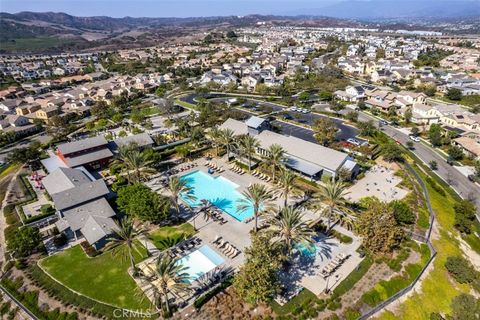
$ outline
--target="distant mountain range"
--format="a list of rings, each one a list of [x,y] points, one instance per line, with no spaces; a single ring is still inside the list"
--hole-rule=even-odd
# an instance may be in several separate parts
[[[347,0],[325,6],[314,8],[301,8],[289,12],[285,12],[285,14],[295,15],[304,14],[334,17],[337,18],[360,19],[377,19],[382,18],[391,19],[427,17],[436,18],[469,17],[478,16],[480,20],[480,1],[476,0],[460,0],[456,1],[428,0],[419,0],[415,1],[411,0],[370,0],[372,1]]]
[[[59,51],[72,49],[79,50],[93,48],[112,49],[153,45],[170,40],[174,41],[182,36],[195,34],[200,38],[206,32],[222,29],[252,26],[259,22],[265,22],[271,25],[290,25],[314,27],[372,27],[380,23],[384,26],[393,26],[408,29],[418,25],[415,20],[419,21],[423,28],[429,29],[428,20],[433,19],[467,17],[468,21],[473,24],[480,19],[480,1],[433,1],[429,0],[421,1],[391,1],[387,0],[357,1],[350,0],[329,5],[320,9],[298,9],[298,12],[289,12],[282,16],[262,15],[203,17],[179,18],[135,18],[131,17],[115,18],[105,16],[79,17],[64,13],[46,12],[22,12],[13,14],[0,12],[0,52],[20,52]],[[36,47],[32,47],[31,39],[36,39]]]

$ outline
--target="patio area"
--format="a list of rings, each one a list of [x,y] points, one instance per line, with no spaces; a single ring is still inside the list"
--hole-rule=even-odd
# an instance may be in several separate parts
[[[298,250],[294,253],[294,257],[288,270],[281,273],[281,280],[283,287],[282,295],[275,299],[279,304],[283,305],[300,292],[302,288],[306,288],[317,296],[323,294],[326,290],[331,291],[356,268],[363,259],[357,251],[361,244],[361,240],[349,231],[339,226],[335,226],[333,229],[338,232],[348,236],[353,239],[351,243],[342,243],[337,239],[333,237],[327,237],[321,233],[318,234],[313,245],[315,249],[314,253],[310,255],[305,255]],[[332,270],[327,273],[326,270]],[[330,267],[334,264],[334,268]]]
[[[353,202],[358,202],[361,198],[368,197],[376,197],[382,201],[386,202],[390,202],[394,200],[399,200],[405,197],[409,191],[396,186],[403,180],[399,177],[395,176],[395,172],[393,168],[389,168],[380,165],[376,165],[366,172],[364,178],[357,182],[347,190],[350,193],[345,198]]]

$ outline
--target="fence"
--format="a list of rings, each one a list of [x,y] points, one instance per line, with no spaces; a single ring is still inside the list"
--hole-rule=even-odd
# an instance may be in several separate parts
[[[419,174],[407,163],[404,163],[408,171],[415,176],[416,179],[422,188],[424,194],[428,209],[429,213],[429,219],[430,225],[426,237],[426,243],[430,251],[430,258],[417,276],[412,283],[392,296],[388,299],[382,302],[372,309],[361,315],[358,319],[361,320],[367,319],[371,317],[378,312],[385,308],[393,302],[406,294],[411,291],[434,259],[437,253],[435,249],[430,242],[430,238],[433,225],[435,219],[433,210],[431,205],[427,188],[425,184]]]

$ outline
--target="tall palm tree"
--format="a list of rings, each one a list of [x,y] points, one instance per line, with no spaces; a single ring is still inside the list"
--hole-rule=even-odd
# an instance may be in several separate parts
[[[294,242],[310,243],[315,232],[309,227],[307,222],[303,220],[304,215],[301,211],[290,206],[282,208],[278,213],[272,214],[269,219],[269,229],[272,233],[273,239],[277,242],[284,244],[287,251],[287,255],[291,253],[293,241]]]
[[[190,275],[186,272],[187,267],[179,263],[178,259],[172,258],[166,254],[160,254],[154,266],[148,265],[141,277],[147,283],[146,292],[152,292],[156,306],[159,311],[165,311],[165,316],[170,316],[171,312],[169,298],[170,295],[177,296],[189,290],[189,285]]]
[[[246,189],[246,190],[242,192],[243,197],[237,200],[237,210],[242,212],[250,208],[253,208],[255,221],[255,232],[259,231],[258,230],[258,216],[263,213],[269,210],[273,199],[273,192],[266,187],[265,185],[261,184],[253,184]]]
[[[327,234],[331,231],[333,220],[346,224],[350,228],[352,224],[351,216],[348,214],[349,210],[347,206],[347,202],[344,197],[350,193],[346,191],[346,186],[343,182],[331,180],[325,184],[320,186],[320,189],[318,193],[314,195],[313,208],[317,210],[321,216],[327,217]]]
[[[278,178],[278,187],[277,194],[284,199],[284,207],[286,207],[288,202],[288,197],[291,195],[301,195],[301,190],[297,189],[295,185],[297,178],[296,174],[289,170],[285,168],[281,168]]]
[[[232,129],[226,128],[221,130],[220,141],[221,145],[226,148],[227,156],[227,160],[230,160],[230,153],[232,148],[235,144],[235,133]]]
[[[272,179],[274,183],[275,181],[275,175],[276,171],[281,165],[284,158],[284,154],[285,152],[281,145],[277,144],[272,144],[267,150],[266,163],[271,167],[272,173]]]
[[[216,127],[212,127],[208,134],[215,148],[216,157],[219,153],[219,146],[221,145],[222,131]]]
[[[259,141],[254,137],[249,135],[245,135],[241,136],[238,142],[238,146],[242,153],[247,156],[248,160],[248,164],[249,172],[251,171],[251,160],[252,156],[256,151],[256,150],[260,145]]]
[[[179,203],[179,199],[180,195],[187,201],[195,201],[196,197],[193,193],[193,188],[187,185],[186,180],[182,179],[177,176],[171,176],[167,188],[170,193],[170,197],[172,204],[175,208],[178,217],[180,213]]]
[[[135,274],[135,262],[133,254],[133,250],[140,252],[141,247],[140,242],[136,241],[141,236],[145,234],[145,230],[140,228],[135,227],[133,220],[128,216],[119,222],[116,222],[116,227],[112,229],[114,235],[108,239],[107,249],[112,249],[112,254],[122,254],[130,260],[130,264],[133,271]]]
[[[113,165],[119,165],[123,168],[127,175],[128,180],[131,182],[139,182],[141,178],[149,175],[156,171],[150,167],[153,165],[153,161],[146,156],[145,154],[138,150],[137,146],[134,144],[128,144],[130,145],[123,146],[119,148],[118,158],[114,161]]]

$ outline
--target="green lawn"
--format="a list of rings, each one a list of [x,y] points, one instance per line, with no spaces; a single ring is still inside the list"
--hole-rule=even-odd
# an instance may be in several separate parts
[[[185,108],[190,109],[195,109],[198,107],[194,104],[188,103],[179,99],[176,99],[175,102],[175,104],[177,104]]]
[[[456,283],[448,277],[448,273],[444,265],[448,256],[458,256],[462,255],[458,239],[458,233],[453,226],[454,222],[454,213],[453,206],[455,201],[451,194],[441,195],[432,188],[430,184],[427,185],[432,205],[435,212],[439,229],[439,235],[437,239],[432,240],[433,245],[438,251],[436,258],[433,263],[433,268],[427,275],[421,285],[421,289],[414,293],[403,303],[397,308],[395,314],[388,312],[384,312],[378,319],[412,319],[410,320],[430,319],[430,313],[437,312],[451,314],[451,302],[453,298],[461,293],[470,291],[469,286]]]
[[[320,299],[313,293],[307,289],[303,289],[299,294],[294,297],[282,306],[275,301],[274,300],[270,302],[270,306],[274,312],[278,315],[285,315],[290,313],[295,312],[296,309],[301,308],[308,305],[312,302],[316,302]]]
[[[115,256],[110,252],[106,252],[93,258],[88,257],[83,251],[79,244],[58,254],[46,258],[40,261],[39,265],[54,278],[69,288],[90,298],[109,304],[134,310],[140,309],[147,310],[149,307],[149,300],[145,297],[142,301],[142,294],[135,282],[127,272],[129,265],[128,259],[124,259],[120,256]],[[139,253],[135,253],[137,261],[142,261],[146,252]]]
[[[185,223],[178,226],[168,226],[162,227],[150,233],[148,237],[154,244],[159,250],[163,250],[172,246],[196,233],[192,225],[188,223]]]

